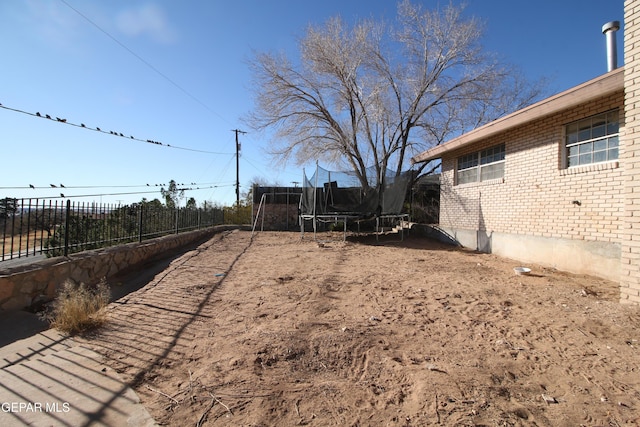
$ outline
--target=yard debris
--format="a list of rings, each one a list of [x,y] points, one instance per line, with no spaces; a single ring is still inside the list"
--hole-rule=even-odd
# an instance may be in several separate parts
[[[429,364],[426,365],[426,369],[430,371],[438,372],[443,373],[447,373],[446,371],[438,367],[437,365],[429,363]]]
[[[542,397],[544,401],[548,404],[555,404],[559,403],[555,397],[544,394],[542,394]]]

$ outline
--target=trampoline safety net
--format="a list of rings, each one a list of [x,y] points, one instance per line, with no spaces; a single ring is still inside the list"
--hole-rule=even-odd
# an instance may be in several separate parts
[[[397,215],[401,213],[408,185],[411,178],[410,171],[398,174],[394,171],[387,169],[381,187],[376,186],[376,167],[367,168],[368,185],[364,186],[353,171],[330,171],[317,166],[314,174],[310,177],[304,176],[302,195],[300,202],[300,213],[304,216],[347,215],[353,217],[374,217],[384,215]]]

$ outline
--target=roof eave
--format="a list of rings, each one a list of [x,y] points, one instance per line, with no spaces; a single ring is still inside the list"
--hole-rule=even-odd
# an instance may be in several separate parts
[[[620,67],[601,76],[550,97],[468,132],[445,143],[432,148],[412,158],[412,163],[426,162],[441,157],[445,153],[459,149],[480,140],[510,129],[575,106],[609,94],[624,89],[624,67]]]

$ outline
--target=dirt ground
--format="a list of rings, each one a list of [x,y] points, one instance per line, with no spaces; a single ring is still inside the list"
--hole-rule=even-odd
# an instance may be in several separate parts
[[[108,359],[108,365],[131,383],[153,417],[162,425],[183,426],[454,426],[623,426],[640,424],[640,307],[619,305],[617,283],[590,277],[572,275],[533,265],[531,276],[515,276],[513,269],[519,262],[459,249],[413,235],[400,242],[397,235],[384,236],[378,243],[374,237],[350,237],[343,243],[341,234],[319,236],[325,243],[314,241],[311,234],[264,232],[251,237],[250,231],[224,232],[175,260],[144,287],[110,305],[108,325],[85,340]]]

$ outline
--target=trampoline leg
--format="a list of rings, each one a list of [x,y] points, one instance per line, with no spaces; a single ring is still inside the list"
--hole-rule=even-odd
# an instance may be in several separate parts
[[[347,241],[346,240],[347,222],[346,218],[347,217],[343,218],[343,226],[344,224],[343,231],[343,242]]]

